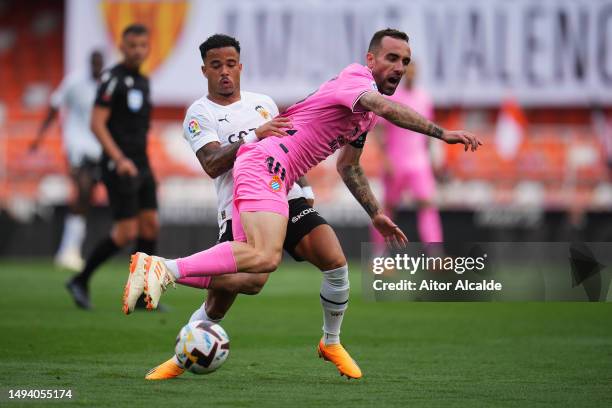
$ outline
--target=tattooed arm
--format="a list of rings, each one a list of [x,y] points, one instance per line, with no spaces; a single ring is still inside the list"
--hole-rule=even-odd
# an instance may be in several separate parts
[[[382,213],[382,209],[372,192],[368,181],[359,162],[362,151],[362,148],[356,148],[349,144],[342,148],[336,164],[338,173],[339,173],[344,183],[355,198],[360,204],[372,219],[377,214]]]
[[[236,159],[237,152],[241,145],[246,141],[241,138],[239,142],[227,145],[222,147],[219,142],[210,142],[205,145],[196,152],[196,156],[205,172],[212,178],[216,178],[232,168]],[[254,130],[254,141],[260,140],[269,136],[277,136],[282,137],[288,134],[283,130],[292,126],[290,120],[286,118],[276,118],[265,123]]]
[[[383,212],[371,189],[368,181],[359,162],[363,146],[359,147],[349,144],[341,149],[337,162],[337,170],[341,176],[345,184],[370,217],[374,226],[383,236],[386,242],[397,247],[404,246],[408,240],[404,234]]]
[[[466,131],[449,131],[431,122],[412,109],[406,106],[383,97],[380,93],[372,91],[364,94],[359,100],[359,104],[364,108],[384,118],[400,127],[418,132],[444,141],[450,144],[460,143],[464,145],[466,151],[469,147],[474,152],[482,142],[474,135]]]
[[[237,151],[244,142],[242,139],[237,143],[229,144],[222,147],[219,142],[210,142],[205,145],[196,152],[196,156],[205,172],[213,179],[219,176],[232,168],[236,158]]]

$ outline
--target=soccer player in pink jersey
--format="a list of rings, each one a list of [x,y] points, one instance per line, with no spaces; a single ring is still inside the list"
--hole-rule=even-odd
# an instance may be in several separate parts
[[[428,141],[426,136],[397,126],[391,122],[385,120],[383,123],[385,132],[381,137],[381,142],[384,158],[384,212],[393,218],[404,193],[408,191],[416,201],[417,207],[417,221],[419,236],[422,242],[428,243],[439,242],[443,240],[439,213],[433,201],[436,185],[428,150]],[[425,90],[415,86],[416,65],[412,63],[407,66],[403,83],[389,99],[407,105],[429,120],[433,120],[433,105],[431,99]],[[380,252],[384,247],[384,240],[381,234],[371,227],[371,239],[376,245],[376,250]]]
[[[383,212],[371,190],[359,162],[365,135],[375,124],[378,115],[399,126],[419,132],[452,144],[460,143],[474,151],[482,144],[477,137],[467,131],[448,131],[429,121],[407,106],[389,100],[382,95],[393,95],[411,58],[408,36],[399,30],[385,29],[375,33],[371,40],[366,57],[366,65],[351,64],[305,99],[295,104],[281,115],[290,119],[294,129],[287,129],[288,137],[269,137],[257,143],[240,146],[234,168],[233,232],[235,241],[220,243],[211,248],[184,258],[172,260],[136,253],[124,292],[124,308],[132,311],[139,296],[144,293],[148,308],[155,309],[163,292],[177,280],[201,276],[211,276],[238,272],[257,273],[268,273],[276,270],[281,260],[288,218],[287,188],[314,166],[341,148],[337,168],[345,184],[369,215],[373,224],[389,244],[401,247],[407,243],[406,235]],[[320,341],[318,348],[320,355],[326,358],[326,346]]]
[[[241,82],[240,44],[236,39],[225,35],[216,34],[204,41],[199,48],[203,61],[202,70],[208,84],[208,93],[194,102],[187,111],[183,124],[184,130],[183,136],[189,143],[207,174],[215,180],[215,187],[218,198],[219,242],[233,241],[232,224],[233,176],[232,169],[238,149],[242,144],[255,143],[267,136],[277,135],[286,136],[283,129],[292,127],[288,118],[271,118],[278,115],[278,109],[273,100],[266,95],[242,91]],[[340,334],[344,315],[347,309],[350,290],[348,265],[340,244],[333,230],[312,206],[314,199],[302,179],[288,191],[289,213],[284,249],[298,262],[306,261],[317,267],[321,272],[322,278],[319,295],[323,313],[323,341],[326,353],[325,357],[336,366],[341,375],[356,379],[362,376],[360,368],[341,345]],[[238,294],[256,294],[263,288],[269,274],[236,273],[208,277],[204,276],[179,279],[176,283],[208,290],[205,303],[192,314],[189,321],[205,321],[218,324],[229,310]],[[166,380],[182,375],[185,369],[174,354],[172,357],[149,371],[145,378],[149,380]]]

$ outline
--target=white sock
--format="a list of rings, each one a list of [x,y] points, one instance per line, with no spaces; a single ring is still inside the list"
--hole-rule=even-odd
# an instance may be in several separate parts
[[[182,365],[181,363],[176,355],[177,354],[173,355],[172,359],[175,364],[180,367],[184,369],[183,363]]]
[[[200,308],[196,309],[188,321],[191,322],[200,320],[207,321],[213,323],[219,323],[222,319],[215,320],[211,319],[206,313],[206,302],[204,302]],[[176,355],[174,355],[173,360],[176,365],[182,368],[184,368],[178,359]],[[168,264],[168,260],[166,260],[165,263]],[[173,262],[176,264],[176,261],[170,261]]]
[[[178,264],[176,260],[171,260],[165,259],[164,262],[167,267],[175,277],[176,279],[180,279],[180,276]]]
[[[60,245],[58,251],[58,255],[71,250],[80,253],[86,230],[86,223],[85,219],[82,215],[70,214],[65,218],[63,233]]]
[[[213,323],[218,323],[223,319],[212,319],[207,315],[206,310],[206,302],[204,302],[192,315],[189,320],[189,322],[191,322],[201,320]]]
[[[349,293],[350,289],[348,274],[348,265],[333,270],[323,271],[323,280],[321,285],[320,298],[323,311],[323,317],[324,323],[323,328],[325,344],[340,344],[340,331],[344,314],[348,306]]]

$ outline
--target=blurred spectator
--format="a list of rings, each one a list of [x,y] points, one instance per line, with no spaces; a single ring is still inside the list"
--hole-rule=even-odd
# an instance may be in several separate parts
[[[381,137],[381,141],[383,156],[384,205],[386,214],[393,218],[405,192],[410,192],[417,204],[417,221],[420,240],[427,243],[443,241],[442,230],[439,213],[434,201],[436,190],[436,184],[428,149],[428,137],[396,126],[384,120],[385,133]],[[398,87],[391,99],[407,105],[428,119],[433,120],[433,104],[430,96],[426,91],[416,86],[417,65],[413,62],[407,67],[402,86]],[[371,237],[378,250],[385,244],[381,235],[371,228]]]
[[[53,122],[62,108],[64,113],[62,130],[63,138],[63,144],[70,167],[70,173],[77,190],[77,198],[71,204],[68,215],[65,220],[63,233],[60,245],[55,257],[55,261],[58,266],[78,271],[85,265],[81,255],[81,249],[86,233],[86,216],[89,209],[93,187],[100,177],[99,163],[101,151],[101,146],[90,129],[91,111],[104,63],[102,54],[95,50],[90,57],[89,72],[78,72],[67,76],[51,97],[48,113],[41,125],[36,138],[30,146],[30,151],[34,153],[38,149],[49,127]]]

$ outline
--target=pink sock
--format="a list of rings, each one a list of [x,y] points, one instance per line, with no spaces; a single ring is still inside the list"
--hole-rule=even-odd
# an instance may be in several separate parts
[[[192,277],[211,276],[237,272],[237,268],[236,261],[233,254],[230,242],[223,242],[209,249],[205,250],[184,258],[177,259],[177,263],[179,271],[180,279],[188,277]]]
[[[196,288],[205,289],[209,287],[210,282],[212,278],[211,276],[194,276],[190,277],[184,277],[177,280],[176,282],[182,285],[188,286]]]
[[[418,229],[421,241],[426,243],[437,242],[442,242],[442,232],[440,218],[438,210],[433,207],[427,207],[418,211]]]

